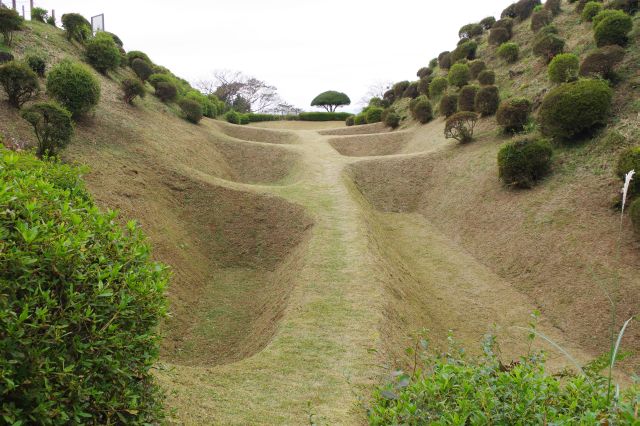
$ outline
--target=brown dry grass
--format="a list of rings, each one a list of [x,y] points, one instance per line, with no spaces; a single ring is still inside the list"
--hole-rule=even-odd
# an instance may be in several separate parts
[[[328,142],[332,146],[342,155],[353,157],[380,156],[385,156],[399,153],[403,150],[410,138],[410,134],[406,132],[392,132],[394,133],[382,134],[345,136],[331,138]]]

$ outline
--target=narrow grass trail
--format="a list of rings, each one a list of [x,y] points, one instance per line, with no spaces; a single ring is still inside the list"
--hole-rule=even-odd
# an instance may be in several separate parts
[[[535,306],[524,296],[447,238],[418,214],[378,212],[368,203],[350,178],[347,167],[363,158],[343,156],[332,146],[330,137],[311,130],[291,130],[297,142],[285,147],[301,157],[297,182],[287,185],[255,186],[253,190],[279,197],[304,207],[314,223],[309,235],[282,266],[283,272],[293,283],[273,338],[257,353],[239,361],[213,366],[189,366],[166,363],[157,376],[168,391],[168,405],[174,409],[170,421],[181,424],[303,424],[312,420],[320,424],[363,424],[366,418],[362,403],[396,361],[402,362],[404,349],[412,343],[410,335],[425,327],[436,345],[445,343],[449,329],[465,347],[476,347],[484,334],[493,331],[504,339],[506,358],[527,349],[524,332],[514,327],[525,327]],[[541,330],[566,345],[562,333],[542,319]],[[552,364],[565,365],[567,360],[551,351]],[[585,359],[580,349],[569,345],[570,350],[580,359]],[[252,185],[242,185],[248,191]]]

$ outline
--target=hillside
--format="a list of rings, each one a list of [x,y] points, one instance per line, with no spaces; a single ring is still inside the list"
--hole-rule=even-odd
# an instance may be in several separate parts
[[[361,401],[368,401],[373,386],[384,381],[391,371],[412,364],[404,349],[414,344],[416,334],[426,328],[434,347],[445,347],[450,330],[460,344],[474,349],[484,334],[494,331],[500,338],[503,359],[509,360],[526,350],[525,328],[533,311],[541,311],[540,329],[584,362],[608,351],[610,310],[603,287],[618,301],[619,323],[636,314],[640,301],[640,243],[627,216],[620,226],[619,211],[611,206],[622,185],[612,172],[619,152],[638,141],[638,19],[634,17],[634,29],[615,90],[614,107],[607,126],[577,146],[556,146],[551,174],[532,190],[508,190],[498,178],[496,164],[497,151],[510,137],[499,130],[494,116],[480,119],[473,143],[462,145],[444,137],[444,120],[441,116],[423,126],[409,118],[394,132],[381,124],[347,127],[342,123],[272,122],[241,126],[206,118],[194,126],[178,116],[175,105],[162,103],[151,94],[129,106],[121,98],[120,80],[134,75],[128,67],[99,77],[103,97],[94,112],[78,121],[74,139],[61,156],[65,162],[88,165],[85,182],[100,207],[119,210],[121,222],[136,218],[152,243],[154,258],[171,266],[172,278],[168,291],[170,314],[162,326],[161,360],[156,374],[166,393],[171,424],[358,424],[367,422]],[[519,44],[521,59],[512,66],[499,59],[484,33],[476,55],[495,71],[502,99],[517,95],[539,101],[550,88],[546,64],[532,54],[533,34],[528,20],[515,24],[513,41]],[[19,58],[34,47],[46,51],[50,66],[69,56],[82,61],[81,47],[66,40],[62,31],[34,21],[15,37],[13,53]],[[563,4],[563,12],[553,20],[570,51],[582,56],[595,47],[590,23],[582,23],[571,5]],[[8,143],[27,147],[36,143],[31,127],[3,101],[0,105],[0,130]],[[623,348],[631,350],[640,346],[640,329],[633,324],[624,337]],[[564,368],[568,361],[553,348],[546,346],[553,371]],[[621,364],[621,374],[638,371],[640,358],[634,353]],[[610,146],[607,135],[614,131],[624,135],[625,146]],[[406,101],[395,104],[408,116]]]

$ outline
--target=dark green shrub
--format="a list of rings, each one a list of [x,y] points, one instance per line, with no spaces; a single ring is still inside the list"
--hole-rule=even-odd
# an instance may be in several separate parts
[[[469,40],[459,45],[451,54],[451,60],[453,64],[454,64],[461,60],[466,59],[470,60],[475,59],[475,57],[478,45],[475,41]]]
[[[367,124],[366,115],[367,114],[361,113],[359,114],[357,114],[354,118],[354,124],[357,125],[362,125]]]
[[[44,77],[46,70],[46,61],[44,57],[38,54],[30,54],[25,57],[25,61],[32,70],[40,77]]]
[[[57,27],[55,18],[53,16],[49,16],[46,21],[47,24],[53,26],[53,27]]]
[[[551,160],[553,152],[550,142],[546,140],[524,138],[504,144],[498,153],[498,160],[499,176],[507,186],[522,188],[531,188],[538,181],[548,174],[551,168]]]
[[[402,98],[406,89],[409,87],[410,83],[409,81],[400,81],[402,82],[395,83],[392,88],[394,92],[395,98],[398,99]]]
[[[577,3],[575,10],[578,14],[582,15],[587,4],[591,2],[601,3],[601,0],[578,0]]]
[[[304,112],[299,114],[299,120],[304,121],[314,121],[318,122],[333,121],[343,121],[347,118],[353,114],[345,112]],[[361,124],[366,124],[365,122]]]
[[[450,69],[448,75],[448,81],[450,85],[460,87],[467,85],[471,78],[471,74],[469,68],[466,64],[456,63]]]
[[[156,90],[159,83],[170,83],[176,85],[177,85],[177,82],[175,78],[168,74],[165,74],[155,73],[150,76],[149,75],[148,81]]]
[[[547,33],[537,37],[534,43],[533,48],[533,53],[543,58],[547,63],[551,61],[555,56],[563,52],[565,44],[565,41],[556,35]]]
[[[447,51],[448,52],[443,52],[438,56],[438,60],[439,66],[442,69],[449,69],[452,63],[451,57],[451,53]]]
[[[188,99],[182,99],[179,101],[179,105],[183,113],[186,120],[194,124],[198,124],[202,120],[203,116],[203,109],[200,103],[194,100]]]
[[[383,95],[383,101],[389,105],[393,104],[395,102],[396,98],[393,89],[389,89],[391,90],[387,90]]]
[[[402,97],[414,99],[419,96],[419,82],[412,82],[405,90],[403,93]]]
[[[537,32],[544,27],[550,23],[552,19],[552,13],[547,10],[540,10],[542,11],[537,11],[533,13],[531,20],[531,29],[533,32]]]
[[[0,253],[0,292],[3,296],[0,307],[0,361],[3,423],[15,425],[122,424],[159,424],[161,420],[161,394],[151,371],[158,359],[158,324],[166,311],[165,290],[169,276],[165,267],[153,262],[145,238],[133,221],[122,230],[114,212],[101,213],[82,183],[79,170],[57,162],[42,162],[29,155],[16,154],[3,151],[0,155],[0,182],[7,182],[0,194],[0,209],[11,214],[0,214],[3,248]]]
[[[484,61],[480,60],[475,60],[470,62],[469,61],[468,67],[469,65],[470,76],[472,80],[473,80],[477,79],[480,73],[486,69],[486,64]]]
[[[529,119],[529,115],[531,111],[531,102],[525,98],[512,98],[501,103],[497,111],[496,116],[497,123],[502,126],[505,132],[518,132],[523,130]]]
[[[637,13],[640,8],[640,1],[636,0],[612,0],[607,3],[605,7],[609,9],[621,10],[630,15]]]
[[[7,46],[11,46],[13,38],[13,33],[22,29],[22,25],[23,21],[19,14],[15,11],[11,9],[4,7],[0,7],[0,33],[2,33],[3,37],[4,44]]]
[[[636,173],[640,173],[640,146],[636,146],[625,150],[619,155],[616,167],[616,174],[623,182],[626,174],[632,170],[636,170]],[[636,174],[631,181],[628,191],[629,198],[640,196],[640,180]]]
[[[514,21],[512,18],[506,17],[495,22],[494,26],[493,24],[493,29],[498,28],[503,28],[507,30],[510,39],[513,35],[513,31]]]
[[[462,88],[459,93],[458,100],[458,111],[475,111],[475,100],[477,93],[480,89],[478,86],[471,85],[467,85]]]
[[[429,77],[421,79],[418,83],[418,93],[421,95],[428,95],[429,91],[429,87],[433,79],[430,75]]]
[[[424,68],[420,68],[417,73],[417,76],[421,79],[425,78],[429,76],[433,73],[433,70],[432,69],[427,67],[422,67]]]
[[[161,101],[166,103],[175,101],[178,95],[178,91],[177,87],[174,83],[170,82],[158,82],[155,87],[155,94]]]
[[[503,18],[515,18],[517,17],[516,8],[516,3],[512,3],[506,8],[502,11],[500,17]]]
[[[121,56],[117,45],[111,36],[104,32],[98,32],[95,37],[92,38],[86,42],[86,50],[85,54],[87,62],[93,66],[97,71],[103,74],[107,74],[107,71],[116,69],[120,64]]]
[[[366,120],[367,124],[371,124],[376,123],[382,121],[382,114],[384,110],[383,108],[377,107],[372,107],[367,111],[366,116]]]
[[[561,11],[561,4],[562,0],[547,0],[544,4],[544,9],[550,12],[553,16],[557,16]]]
[[[420,96],[413,101],[411,107],[411,111],[413,118],[419,121],[420,123],[425,124],[433,119],[433,110],[431,104],[429,100],[426,96]]]
[[[68,14],[64,14],[61,19],[68,40],[74,40],[83,43],[91,37],[92,33],[91,25],[82,15],[75,13],[70,13]]]
[[[388,127],[395,129],[399,127],[401,119],[400,115],[394,110],[390,109],[391,110],[385,111],[384,118],[384,124]]]
[[[495,72],[491,70],[484,70],[479,74],[478,79],[479,83],[484,86],[490,85],[494,85],[495,83]]]
[[[448,86],[448,80],[443,77],[435,77],[429,86],[429,97],[432,99],[436,99],[444,93]]]
[[[146,62],[150,65],[154,64],[153,63],[150,59],[148,55],[143,52],[139,51],[131,51],[127,53],[128,62],[130,66],[132,65],[134,60],[136,59],[140,59]]]
[[[591,22],[596,15],[601,12],[603,8],[603,3],[596,1],[591,1],[585,4],[581,17],[583,21]]]
[[[484,30],[483,26],[480,24],[475,23],[471,24],[468,24],[461,27],[458,34],[461,39],[465,38],[470,39],[477,37],[483,34]]]
[[[480,25],[482,26],[484,30],[490,30],[496,22],[496,19],[492,16],[485,18],[480,21]]]
[[[345,125],[348,127],[353,126],[355,123],[355,116],[352,115],[348,117],[347,118],[345,121]]]
[[[38,94],[40,88],[37,75],[29,66],[23,63],[13,61],[0,66],[0,83],[8,97],[8,101],[13,107],[18,108]]]
[[[34,21],[38,22],[45,23],[48,18],[48,12],[46,9],[38,7],[34,7],[31,11],[31,20]]]
[[[600,48],[588,55],[584,60],[580,67],[580,75],[586,77],[595,76],[607,79],[613,79],[615,76],[615,68],[624,58],[626,52],[625,49],[617,45],[612,45]]]
[[[555,83],[564,83],[576,80],[577,79],[580,65],[579,59],[575,54],[569,53],[559,54],[553,58],[548,67],[548,74],[551,81]]]
[[[445,94],[441,99],[439,105],[439,113],[445,117],[449,117],[457,112],[458,104],[458,94]]]
[[[622,46],[626,45],[628,41],[627,35],[633,29],[633,22],[630,16],[623,12],[618,10],[607,10],[600,13],[594,17],[594,25],[595,31],[594,36],[598,47],[616,44]]]
[[[513,63],[517,61],[519,57],[519,47],[516,43],[512,42],[508,42],[501,44],[497,51],[497,55],[502,59],[508,63]]]
[[[612,91],[605,81],[584,79],[571,83],[564,84],[552,90],[546,95],[540,108],[539,117],[543,134],[560,139],[570,139],[592,129],[596,126],[605,124],[612,100]]]
[[[226,121],[232,124],[240,124],[240,115],[238,112],[231,110],[226,113],[225,116]]]
[[[52,68],[48,74],[46,86],[48,95],[56,100],[64,107],[71,112],[74,117],[77,117],[88,112],[98,104],[100,97],[100,86],[99,82],[89,69],[84,65],[68,60],[64,60]]]
[[[556,27],[554,25],[550,24],[542,28],[536,35],[536,39],[540,38],[548,34],[553,34],[558,35],[558,31]]]
[[[122,81],[121,86],[123,93],[123,98],[128,104],[132,104],[134,99],[139,96],[141,98],[145,96],[146,92],[143,84],[139,79],[133,78],[127,78]]]
[[[429,68],[434,69],[438,66],[438,58],[433,58],[429,63]]]
[[[485,86],[481,87],[476,96],[475,103],[475,111],[483,116],[489,116],[495,114],[499,106],[500,100],[499,91],[496,86]]]
[[[517,18],[521,21],[528,19],[532,14],[536,6],[542,5],[540,0],[520,0],[515,4],[515,8],[514,10]]]
[[[461,143],[467,143],[472,141],[474,129],[478,119],[478,115],[473,112],[459,112],[449,117],[446,121],[444,133],[447,139],[452,138]]]
[[[150,64],[144,60],[139,58],[135,58],[131,63],[131,67],[134,72],[143,82],[148,80],[151,75],[153,74],[153,70]]]
[[[24,109],[21,113],[22,117],[33,126],[38,143],[36,154],[40,159],[44,156],[55,156],[60,148],[64,148],[70,141],[74,131],[71,113],[51,101],[46,103],[37,103]]]
[[[10,62],[14,60],[14,55],[9,52],[0,51],[0,64],[6,64],[4,63]]]
[[[210,118],[215,118],[218,113],[218,108],[215,102],[200,92],[196,90],[191,90],[185,94],[184,97],[186,99],[192,100],[199,103],[201,107],[204,116]],[[250,114],[248,115],[250,122],[265,121],[275,121],[274,115],[256,114]]]
[[[632,202],[630,206],[630,215],[632,223],[633,226],[636,233],[640,235],[640,198]]]
[[[110,36],[116,44],[118,47],[122,48],[123,46],[123,42],[116,34],[109,32],[103,32],[106,34]],[[128,61],[128,56],[127,58],[127,63]],[[125,55],[126,57],[126,52]]]

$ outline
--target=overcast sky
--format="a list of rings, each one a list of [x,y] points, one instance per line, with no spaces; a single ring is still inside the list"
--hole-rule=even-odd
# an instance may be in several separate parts
[[[136,0],[34,0],[37,6],[56,9],[58,18],[65,12],[78,12],[88,17],[104,12],[106,30],[117,34],[123,41],[127,50],[143,50],[154,61],[193,83],[209,76],[216,69],[239,70],[275,85],[283,99],[299,107],[311,110],[310,103],[314,96],[325,90],[338,90],[347,93],[353,102],[350,110],[357,109],[359,101],[370,85],[378,81],[415,80],[417,70],[443,50],[451,50],[456,46],[458,27],[491,15],[498,17],[510,0],[445,0],[436,2],[425,0],[366,1],[350,0],[244,0],[240,1],[196,0],[189,1],[165,0],[144,1]]]

